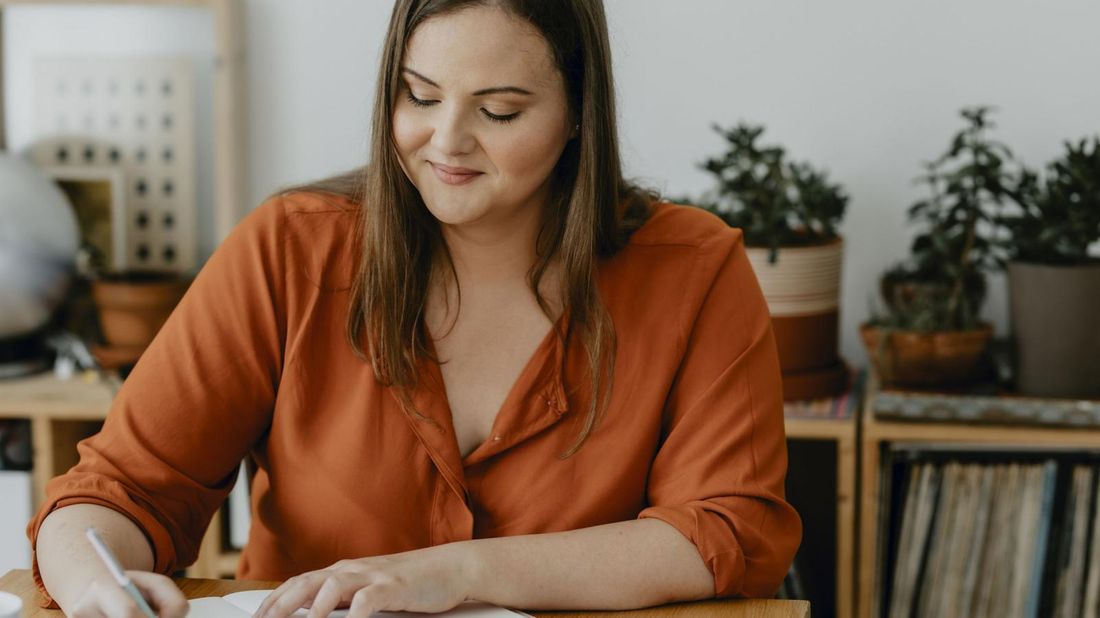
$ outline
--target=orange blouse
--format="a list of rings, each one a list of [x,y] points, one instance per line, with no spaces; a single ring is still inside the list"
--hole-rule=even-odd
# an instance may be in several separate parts
[[[600,264],[598,285],[619,337],[612,396],[607,413],[579,452],[565,461],[558,458],[574,441],[584,415],[587,360],[580,346],[570,346],[562,376],[563,345],[551,334],[543,340],[511,389],[493,424],[492,436],[463,459],[460,455],[438,365],[428,362],[412,403],[438,427],[405,413],[392,390],[377,383],[370,366],[353,356],[344,331],[356,253],[351,237],[357,206],[327,194],[299,193],[270,199],[246,217],[211,257],[118,393],[100,433],[79,443],[80,463],[48,484],[45,501],[27,529],[33,546],[42,520],[53,510],[80,502],[104,505],[126,514],[143,530],[155,552],[155,571],[168,574],[194,562],[204,530],[236,479],[237,465],[248,456],[258,465],[251,489],[252,525],[236,574],[241,578],[279,580],[347,558],[388,554],[467,539],[561,531],[650,516],[668,522],[694,543],[713,576],[718,596],[770,596],[778,589],[801,539],[801,520],[784,498],[786,455],[779,363],[766,305],[743,247],[742,233],[702,210],[663,203],[620,253]],[[43,589],[35,559],[34,578]]]

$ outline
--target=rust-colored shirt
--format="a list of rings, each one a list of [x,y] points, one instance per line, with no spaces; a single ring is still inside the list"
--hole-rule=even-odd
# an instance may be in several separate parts
[[[526,365],[494,421],[492,436],[463,459],[460,455],[438,365],[426,361],[413,402],[437,427],[404,412],[394,391],[377,383],[370,366],[354,356],[343,331],[357,252],[351,239],[356,206],[332,195],[300,193],[267,201],[247,216],[215,252],[117,394],[101,433],[79,443],[80,463],[49,483],[44,504],[27,529],[33,545],[43,518],[55,508],[82,502],[104,505],[124,513],[145,532],[155,552],[155,571],[169,573],[193,563],[209,519],[230,491],[241,459],[251,455],[258,467],[251,487],[252,523],[237,575],[276,581],[347,558],[387,554],[466,539],[561,531],[644,517],[659,518],[696,544],[721,596],[770,596],[778,589],[802,536],[800,519],[784,498],[786,454],[779,364],[767,308],[743,247],[741,233],[702,210],[662,203],[621,252],[600,264],[598,285],[619,337],[612,396],[607,413],[579,452],[565,460],[558,458],[576,438],[586,407],[587,360],[577,344],[565,352],[557,337],[548,334]]]

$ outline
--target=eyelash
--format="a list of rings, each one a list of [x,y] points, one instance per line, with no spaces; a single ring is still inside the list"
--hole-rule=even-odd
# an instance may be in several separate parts
[[[519,111],[512,114],[502,116],[493,114],[483,109],[481,111],[488,120],[502,124],[506,124],[516,119],[520,115]],[[406,96],[407,100],[416,107],[429,107],[435,103],[419,99],[410,92],[406,91]]]

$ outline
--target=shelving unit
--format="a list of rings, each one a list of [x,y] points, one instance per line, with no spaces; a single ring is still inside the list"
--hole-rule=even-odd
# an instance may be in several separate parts
[[[900,395],[894,390],[882,399],[891,415],[910,414],[915,419],[922,415],[912,409],[925,406],[924,418],[939,418],[933,421],[907,420],[897,416],[885,417],[876,401],[877,388],[872,379],[865,402],[861,425],[860,522],[857,599],[858,617],[867,618],[879,615],[879,594],[883,583],[877,560],[879,549],[879,509],[883,508],[881,492],[882,454],[891,443],[969,445],[1023,450],[1036,448],[1063,449],[1100,449],[1100,426],[1082,426],[1072,427],[1031,424],[1007,424],[1005,411],[1042,408],[1043,401],[1019,397],[974,397],[958,395],[906,393]],[[955,408],[960,414],[1001,421],[963,422],[946,419]],[[1078,402],[1070,406],[1085,411],[1100,412],[1100,402]],[[898,411],[897,402],[905,400],[909,411]],[[1066,403],[1051,402],[1050,406],[1057,407]]]
[[[48,373],[21,379],[0,380],[0,418],[30,420],[33,446],[33,504],[40,505],[45,493],[45,486],[50,479],[65,472],[78,461],[76,443],[99,431],[121,382],[115,374],[105,373],[96,381],[87,382],[80,378],[62,381]],[[233,576],[239,553],[226,549],[223,532],[224,512],[223,508],[215,516],[203,540],[197,562],[186,571],[189,577],[224,577]]]
[[[835,516],[835,539],[833,564],[835,581],[835,617],[852,616],[854,599],[856,511],[858,468],[858,454],[857,441],[861,406],[857,399],[846,414],[827,418],[810,416],[788,404],[785,422],[791,465],[788,471],[788,484],[818,484],[817,469],[802,470],[797,467],[798,453],[805,447],[824,447],[835,466],[835,495],[815,504],[816,508],[800,508],[805,528],[813,524],[810,519],[823,508],[836,510],[828,515]],[[821,539],[808,538],[804,529],[803,550],[816,549],[810,546]],[[828,611],[815,607],[815,615],[829,615]],[[805,579],[819,577],[818,573],[802,573]],[[807,456],[817,461],[819,448]],[[858,390],[851,396],[860,397]]]
[[[4,23],[4,9],[16,6],[92,6],[195,7],[208,9],[212,17],[215,35],[213,78],[213,128],[214,152],[203,155],[214,157],[213,203],[198,206],[213,209],[215,243],[223,240],[247,211],[246,105],[245,88],[245,42],[242,0],[0,0],[0,27]],[[63,382],[42,376],[21,380],[0,381],[0,417],[31,419],[35,453],[33,479],[36,505],[41,500],[46,482],[53,476],[63,472],[76,462],[75,443],[99,429],[118,385],[117,378],[91,384],[74,381]],[[224,516],[219,512],[209,528],[196,563],[187,573],[193,577],[219,577],[233,575],[239,552],[227,550],[223,532]],[[4,126],[3,32],[0,28],[0,151],[7,148]]]

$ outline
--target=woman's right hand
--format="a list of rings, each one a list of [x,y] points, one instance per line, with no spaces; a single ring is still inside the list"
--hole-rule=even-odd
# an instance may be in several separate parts
[[[68,614],[71,618],[147,618],[128,593],[111,578],[100,578],[92,581],[76,600]],[[162,575],[145,571],[127,570],[127,574],[136,587],[140,591],[159,618],[185,618],[189,607],[186,599],[181,591],[171,579]]]

